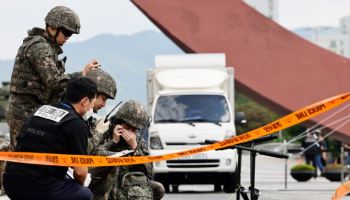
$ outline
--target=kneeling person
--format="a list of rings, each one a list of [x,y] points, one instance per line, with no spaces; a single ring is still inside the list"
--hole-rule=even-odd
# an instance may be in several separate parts
[[[117,91],[117,86],[115,81],[112,76],[105,71],[101,69],[97,69],[90,71],[86,76],[91,79],[96,83],[98,91],[97,97],[93,108],[93,112],[96,113],[105,106],[108,99],[115,99]],[[109,121],[105,120],[104,117],[98,120],[95,116],[91,116],[88,121],[88,124],[90,129],[91,135],[88,141],[88,153],[90,153],[96,148],[103,143],[105,135],[103,135],[108,129],[109,125]],[[109,154],[101,152],[99,155],[105,156]]]
[[[65,101],[52,105],[45,105],[39,108],[29,120],[25,123],[17,137],[17,144],[15,148],[15,152],[41,152],[63,154],[75,154],[86,155],[89,131],[86,121],[83,119],[86,114],[93,106],[96,99],[97,89],[96,85],[91,79],[84,77],[70,79],[67,88]],[[66,178],[67,167],[49,166],[41,165],[25,164],[9,162],[4,175],[4,187],[7,194],[11,199],[56,199],[60,199],[65,200],[69,199],[89,200],[93,198],[91,191],[83,186],[88,172],[87,167],[73,167],[73,178]]]
[[[94,200],[103,199],[121,199],[119,200],[128,199],[161,199],[164,194],[164,188],[162,184],[151,180],[153,179],[152,173],[153,171],[151,162],[146,164],[138,165],[114,167],[100,167],[94,168],[91,172],[91,182],[89,186],[94,195]],[[133,100],[129,100],[121,106],[111,120],[111,125],[108,131],[109,135],[109,141],[102,145],[97,150],[97,152],[103,150],[109,152],[119,152],[125,150],[133,150],[135,155],[149,155],[148,148],[145,142],[138,132],[141,129],[145,128],[148,122],[148,117],[145,108],[139,103]]]

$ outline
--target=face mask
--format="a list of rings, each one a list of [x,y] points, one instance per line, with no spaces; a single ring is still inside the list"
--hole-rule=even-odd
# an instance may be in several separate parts
[[[86,122],[91,116],[92,118],[93,113],[93,109],[92,108],[86,112],[82,117]]]

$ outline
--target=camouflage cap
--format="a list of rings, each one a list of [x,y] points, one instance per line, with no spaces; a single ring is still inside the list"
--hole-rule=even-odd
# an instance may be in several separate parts
[[[116,82],[115,81],[110,74],[109,74],[101,69],[95,69],[88,72],[87,77],[91,78],[97,85],[98,89],[98,92],[103,94],[107,95],[108,98],[113,99],[115,98],[117,90]]]
[[[130,125],[139,129],[143,129],[147,124],[149,119],[145,107],[141,104],[140,103],[133,100],[129,100],[126,102],[119,108],[114,117],[116,119],[120,119],[124,121]]]
[[[66,7],[62,6],[57,6],[52,9],[49,12],[45,18],[45,22],[49,25],[56,28],[64,28],[74,33],[79,34],[80,32],[80,21],[78,15],[72,10]]]

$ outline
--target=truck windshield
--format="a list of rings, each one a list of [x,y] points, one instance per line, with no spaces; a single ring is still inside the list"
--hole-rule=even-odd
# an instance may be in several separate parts
[[[202,123],[213,123],[218,124],[221,122],[230,122],[230,115],[226,99],[224,96],[220,95],[171,95],[169,96],[160,96],[157,101],[156,106],[154,117],[154,123],[187,123],[191,122]]]

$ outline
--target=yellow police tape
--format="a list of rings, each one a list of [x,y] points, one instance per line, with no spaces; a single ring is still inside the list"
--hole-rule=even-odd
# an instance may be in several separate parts
[[[246,142],[264,136],[269,135],[278,131],[289,127],[309,119],[324,112],[334,108],[349,100],[350,98],[350,93],[344,93],[322,101],[310,105],[298,110],[275,121],[257,129],[235,137],[227,139],[223,141],[209,145],[184,151],[156,156],[142,156],[120,157],[90,156],[41,153],[21,152],[0,152],[0,160],[1,160],[32,164],[62,166],[86,166],[90,167],[107,166],[115,166],[139,164],[172,159],[184,156],[188,156],[193,154],[205,152],[210,150],[214,150]]]
[[[331,200],[339,200],[343,197],[349,193],[350,193],[350,181],[348,181],[346,182],[339,187],[338,187],[336,191],[331,198]]]

